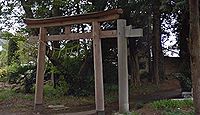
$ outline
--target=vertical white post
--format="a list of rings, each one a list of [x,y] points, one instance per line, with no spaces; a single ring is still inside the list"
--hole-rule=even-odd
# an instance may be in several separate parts
[[[43,95],[44,75],[45,59],[45,53],[46,47],[45,43],[46,39],[46,28],[42,27],[40,27],[39,42],[38,50],[37,65],[36,83],[35,96],[34,107],[35,111],[41,111],[43,107],[42,108],[43,104],[42,106],[43,102]]]
[[[126,20],[122,19],[118,19],[117,22],[117,35],[118,39],[117,37],[118,47],[118,74],[119,90],[119,112],[122,113],[129,112],[129,108],[128,95],[128,73],[127,56],[127,38],[125,36],[125,30],[126,24]]]
[[[102,115],[106,114],[104,112],[104,95],[103,78],[102,61],[102,56],[101,45],[101,41],[99,33],[100,29],[100,24],[98,22],[94,22],[92,23],[93,29],[93,50],[94,64],[94,68],[95,84],[95,97],[96,107],[97,115]]]

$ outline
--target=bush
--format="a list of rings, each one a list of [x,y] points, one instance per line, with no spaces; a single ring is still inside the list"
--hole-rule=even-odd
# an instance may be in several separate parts
[[[20,76],[20,77],[16,83],[20,86],[20,90],[26,93],[30,93],[34,90],[31,89],[33,89],[33,85],[35,82],[36,70],[35,69],[31,70],[28,69],[24,74]]]
[[[183,100],[174,100],[168,99],[170,100],[163,100],[155,101],[151,103],[150,102],[150,107],[153,107],[151,108],[159,110],[168,109],[174,109],[179,108],[192,107],[193,105],[193,101],[191,99]]]
[[[86,96],[93,95],[94,93],[94,77],[92,76],[85,76],[84,79],[79,79],[78,76],[74,76],[68,77],[73,79],[68,80],[70,79],[65,79],[66,82],[69,86],[69,88],[67,92],[68,95],[77,96]]]
[[[182,89],[182,91],[191,91],[192,85],[192,83],[191,76],[186,73],[178,73],[180,74],[176,74],[175,76],[180,82]]]
[[[7,100],[15,95],[15,92],[13,90],[7,89],[4,89],[0,90],[0,101]]]
[[[5,81],[7,78],[7,70],[5,69],[0,69],[0,81]]]
[[[183,113],[183,111],[179,109],[172,110],[168,109],[170,110],[165,110],[162,115],[194,115],[194,110],[188,111],[186,112],[185,110]]]
[[[18,93],[11,89],[1,89],[0,92],[0,101],[5,101],[9,100],[13,98],[18,98],[27,100],[31,100],[31,102],[34,98],[33,95],[29,95],[25,94],[25,95],[21,93]]]
[[[17,84],[17,90],[24,91],[22,92],[28,93],[32,92],[33,85],[35,82],[36,71],[36,67],[32,65],[27,65],[21,66],[23,65],[19,65],[16,63],[15,63],[11,64],[11,65],[7,67],[7,74],[8,72],[7,76],[9,83],[12,83]]]
[[[68,90],[68,88],[67,84],[63,81],[64,82],[60,83],[60,86],[55,88],[54,87],[52,84],[53,83],[47,82],[44,86],[44,95],[48,98],[53,98],[51,97],[58,98],[65,95],[66,94],[66,90]]]
[[[20,73],[20,69],[21,71],[20,67],[22,66],[18,65],[20,64],[14,63],[8,66],[7,67],[7,74],[8,82],[11,83],[16,83],[17,79],[18,77],[19,79]]]
[[[180,63],[180,69],[179,74],[176,74],[175,76],[180,82],[182,89],[182,91],[191,91],[192,85],[191,72],[190,63],[188,62],[183,61],[181,65]]]

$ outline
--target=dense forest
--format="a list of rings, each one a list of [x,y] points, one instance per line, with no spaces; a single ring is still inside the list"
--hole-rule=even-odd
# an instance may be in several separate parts
[[[0,75],[1,79],[10,83],[18,84],[17,90],[27,93],[32,93],[35,82],[37,58],[37,50],[38,44],[29,40],[27,36],[38,35],[38,29],[27,29],[24,23],[24,18],[46,18],[60,16],[69,16],[113,9],[123,9],[123,14],[120,18],[127,20],[127,25],[131,25],[135,28],[143,28],[143,37],[128,39],[128,63],[129,85],[135,87],[139,87],[148,82],[158,85],[163,81],[170,79],[179,79],[183,91],[190,91],[192,87],[191,77],[189,44],[190,40],[189,35],[190,26],[189,15],[189,0],[44,0],[0,0],[0,13],[1,39],[3,39],[2,48],[0,52]],[[62,89],[64,95],[83,96],[94,95],[94,80],[92,39],[72,40],[50,41],[46,43],[46,49],[45,82],[50,81],[53,83],[53,87]],[[105,88],[110,87],[117,87],[118,83],[117,70],[117,39],[103,39],[102,42],[103,73]],[[81,33],[91,31],[91,24],[76,24],[71,27],[71,31],[75,33]],[[167,65],[169,57],[176,57],[176,62],[179,62],[175,72],[167,73],[165,65]],[[101,30],[111,30],[116,29],[116,21],[105,23],[101,24]],[[63,27],[57,27],[53,28],[48,28],[48,35],[63,34]]]

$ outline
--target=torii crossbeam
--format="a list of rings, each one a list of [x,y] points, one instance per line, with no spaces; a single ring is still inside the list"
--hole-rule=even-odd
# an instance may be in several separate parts
[[[39,37],[35,36],[28,37],[32,41],[39,40],[37,63],[36,85],[35,94],[34,109],[39,112],[43,106],[43,87],[45,60],[45,55],[46,47],[44,43],[48,41],[68,40],[85,39],[92,39],[93,41],[94,66],[95,88],[95,93],[96,111],[98,115],[105,114],[104,103],[104,97],[103,78],[102,59],[101,42],[101,38],[118,38],[118,67],[119,89],[119,113],[129,112],[128,93],[128,77],[127,54],[127,37],[139,37],[143,36],[142,29],[134,29],[130,26],[126,26],[126,20],[122,19],[119,19],[120,15],[124,12],[120,9],[115,9],[113,10],[104,11],[100,12],[96,12],[82,15],[68,16],[57,17],[41,19],[25,19],[25,23],[26,23],[28,28],[40,28]],[[77,24],[82,24],[84,23],[88,23],[92,24],[92,32],[88,33],[71,33],[70,29],[70,25]],[[110,20],[117,20],[117,30],[112,30],[102,31],[100,28],[100,22],[112,21]],[[65,34],[61,35],[55,35],[47,36],[47,28],[56,26],[65,26]]]

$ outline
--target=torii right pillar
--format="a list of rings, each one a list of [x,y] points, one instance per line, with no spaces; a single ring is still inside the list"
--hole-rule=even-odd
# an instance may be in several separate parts
[[[132,29],[132,26],[126,26],[126,20],[122,19],[118,19],[117,22],[117,35],[118,53],[118,73],[119,91],[119,113],[124,113],[129,112],[129,104],[128,87],[128,70],[127,53],[127,38],[130,37],[139,37],[143,36],[143,30],[141,29]]]

